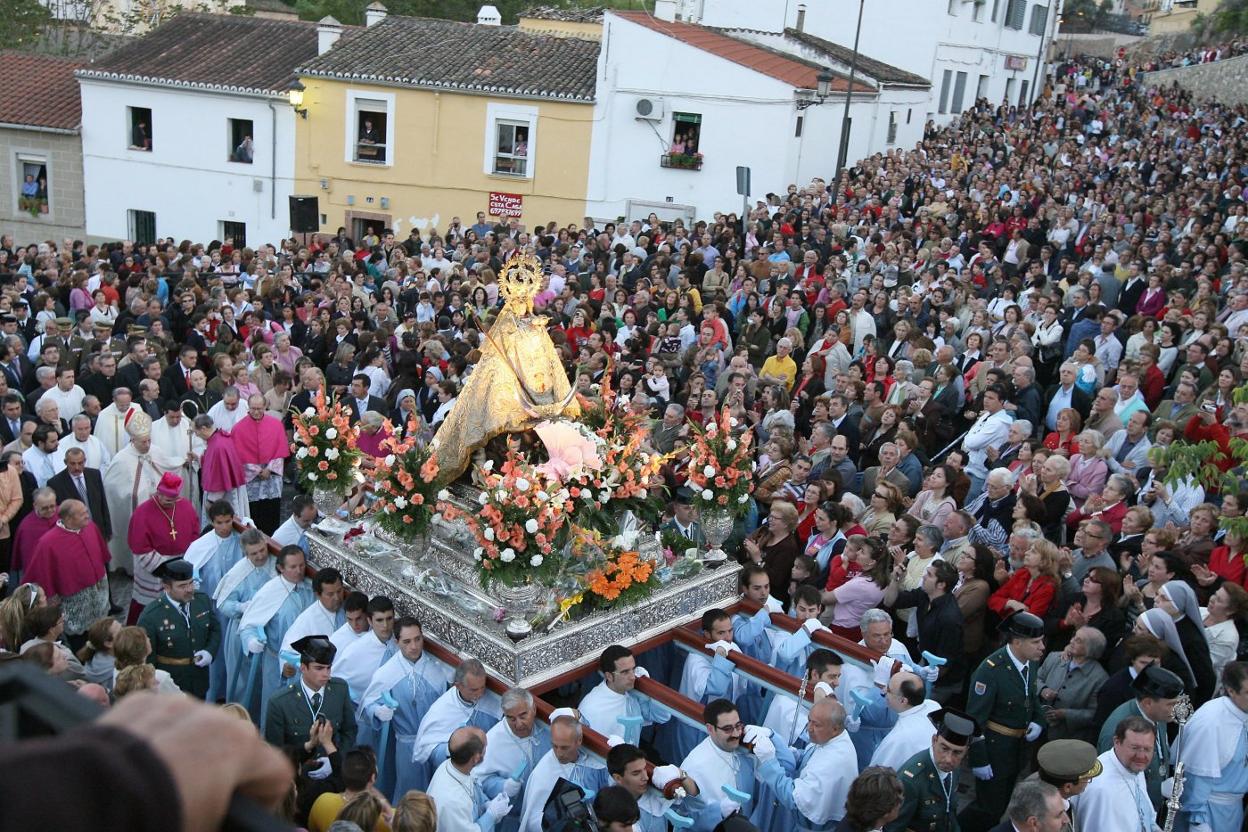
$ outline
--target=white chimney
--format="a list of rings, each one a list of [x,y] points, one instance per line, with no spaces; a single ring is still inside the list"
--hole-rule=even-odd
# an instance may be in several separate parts
[[[367,27],[371,27],[385,19],[388,13],[387,8],[380,2],[376,0],[368,5],[365,11],[365,21]]]
[[[795,29],[800,32],[804,31],[804,26],[807,8],[805,4],[798,4]]]
[[[339,39],[343,30],[342,26],[333,16],[326,16],[319,21],[317,27],[318,55],[322,55],[329,51]]]
[[[496,6],[487,4],[482,6],[479,11],[477,17],[477,25],[497,26],[501,26],[501,14]]]
[[[670,22],[674,22],[676,18],[677,3],[676,0],[655,0],[654,7],[654,17],[660,20]]]

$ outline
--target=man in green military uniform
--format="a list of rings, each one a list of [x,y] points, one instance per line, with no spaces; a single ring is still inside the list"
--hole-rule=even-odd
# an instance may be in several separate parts
[[[886,832],[961,832],[956,813],[958,770],[978,729],[974,719],[962,712],[947,708],[930,713],[929,718],[938,730],[932,738],[930,749],[921,751],[906,761],[898,773],[903,789],[903,799],[897,818],[885,827]]]
[[[278,746],[302,745],[307,752],[323,758],[323,765],[329,765],[328,756],[336,751],[344,753],[355,746],[357,725],[347,683],[340,678],[331,678],[331,667],[337,650],[326,635],[310,635],[295,641],[291,645],[300,655],[300,675],[298,681],[279,689],[268,701],[264,733],[267,741]]]
[[[195,591],[192,565],[180,557],[163,563],[152,573],[162,581],[164,592],[144,608],[136,623],[147,632],[153,651],[149,659],[158,669],[167,671],[182,691],[203,699],[207,693],[209,682],[209,666],[221,648],[222,635],[217,617],[213,611],[210,599],[205,594]]]
[[[1172,774],[1170,743],[1167,736],[1166,725],[1174,720],[1174,708],[1184,692],[1184,683],[1178,675],[1157,665],[1152,665],[1145,668],[1132,682],[1136,698],[1121,705],[1113,710],[1102,727],[1098,740],[1098,749],[1102,754],[1113,746],[1115,730],[1120,722],[1130,716],[1142,716],[1156,727],[1155,752],[1145,774],[1149,796],[1155,809],[1161,812],[1164,803],[1160,784]]]
[[[1069,801],[1083,793],[1092,779],[1104,772],[1096,748],[1091,744],[1081,740],[1060,739],[1046,742],[1037,753],[1037,769],[1023,782],[1038,781],[1054,786],[1064,800]],[[1062,826],[1062,832],[1079,832],[1073,821]]]
[[[1000,628],[1007,640],[1006,645],[988,656],[972,675],[967,706],[968,713],[983,727],[983,735],[970,748],[971,767],[977,780],[975,801],[958,818],[967,832],[983,832],[999,823],[1007,807],[1015,784],[1023,767],[1027,744],[1038,739],[1042,731],[1037,673],[1044,650],[1044,621],[1032,613],[1019,611],[1004,621]]]

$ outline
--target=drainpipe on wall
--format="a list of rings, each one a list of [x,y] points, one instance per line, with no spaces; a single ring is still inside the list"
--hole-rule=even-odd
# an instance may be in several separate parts
[[[271,203],[271,219],[276,219],[276,153],[277,143],[276,139],[277,121],[276,108],[274,103],[270,100],[269,105],[271,113],[271,150],[270,181]]]

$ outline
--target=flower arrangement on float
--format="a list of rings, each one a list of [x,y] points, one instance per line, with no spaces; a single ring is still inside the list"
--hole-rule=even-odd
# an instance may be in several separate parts
[[[750,453],[750,436],[748,432],[735,437],[733,430],[737,425],[737,420],[731,416],[729,408],[724,407],[717,420],[712,420],[704,426],[692,425],[693,442],[690,448],[687,470],[688,485],[694,491],[694,504],[703,512],[726,511],[736,518],[747,513],[749,497],[753,489],[753,464]]]
[[[400,439],[387,419],[382,428],[389,436],[381,442],[380,448],[388,452],[378,463],[373,473],[376,501],[373,506],[376,523],[383,531],[404,542],[411,542],[426,533],[430,526],[436,502],[435,491],[439,467],[431,448],[419,441],[419,426],[414,418],[409,426],[408,439]],[[437,498],[445,499],[446,493],[445,489],[437,494]]]
[[[565,532],[568,516],[574,508],[571,493],[558,479],[513,449],[496,472],[492,462],[487,462],[476,473],[480,491],[477,514],[471,516],[450,503],[445,492],[440,492],[437,509],[447,521],[462,520],[478,544],[473,557],[481,566],[480,580],[483,586],[498,584],[509,586],[550,582],[558,575],[561,564],[560,552],[566,541]]]
[[[345,406],[339,402],[327,397],[323,390],[318,392],[311,406],[302,411],[291,411],[295,437],[291,447],[296,463],[298,481],[308,491],[344,495],[357,484],[361,453],[356,444],[358,433]]]

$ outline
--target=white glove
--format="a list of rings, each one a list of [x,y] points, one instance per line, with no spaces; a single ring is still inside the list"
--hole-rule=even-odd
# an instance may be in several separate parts
[[[518,781],[512,778],[507,778],[503,783],[503,789],[501,793],[509,799],[514,798],[520,791],[522,784]]]
[[[251,605],[251,601],[249,600],[244,602],[239,603],[238,608],[240,615],[246,612]]]
[[[651,779],[652,784],[657,788],[662,789],[673,780],[681,779],[681,771],[679,767],[674,765],[657,766],[653,771]]]
[[[486,804],[485,810],[496,822],[507,816],[511,809],[511,801],[505,792],[501,792]]]
[[[860,718],[847,713],[844,721],[845,727],[850,733],[857,733],[861,726],[861,722]]]
[[[721,813],[721,817],[725,819],[737,812],[741,810],[741,805],[734,800],[725,797],[719,801],[719,805]]]
[[[822,693],[826,696],[831,696],[835,697],[835,692],[833,688],[828,682],[820,681],[815,686],[814,691],[817,693]]]
[[[1030,742],[1035,741],[1040,735],[1043,729],[1041,725],[1035,722],[1029,724],[1025,737],[1025,741]]]
[[[760,763],[765,763],[775,758],[776,754],[776,750],[775,746],[769,737],[760,735],[754,741],[753,753]]]
[[[384,723],[388,722],[392,720],[395,712],[394,709],[381,703],[374,710],[374,714],[377,719]]]
[[[609,748],[613,748],[626,742],[624,738],[618,735],[612,734],[607,739],[607,744]]]
[[[813,636],[816,631],[821,630],[825,630],[828,628],[820,622],[815,616],[806,620],[802,625],[802,629],[806,631],[808,635]]]
[[[213,660],[212,654],[205,650],[198,650],[193,655],[193,664],[198,667],[206,667],[210,665]]]
[[[253,638],[248,641],[247,648],[248,652],[252,654],[259,654],[263,652],[265,648],[264,643],[254,638]]]
[[[973,773],[976,779],[983,780],[990,780],[993,776],[992,765],[985,765],[985,766],[973,768]]]
[[[770,738],[772,731],[768,728],[756,725],[746,725],[744,729],[742,741],[748,744],[754,743],[760,738]]]
[[[918,672],[926,681],[935,684],[938,680],[940,671],[939,667],[926,666],[924,667],[918,668]]]
[[[890,656],[886,655],[876,662],[873,668],[873,684],[886,689],[891,678],[894,659]]]
[[[332,764],[328,756],[317,757],[318,766],[314,769],[308,770],[306,773],[309,778],[315,780],[323,780],[328,778],[332,773]]]
[[[635,678],[649,678],[650,676],[649,672],[643,667],[639,665],[635,667]]]

